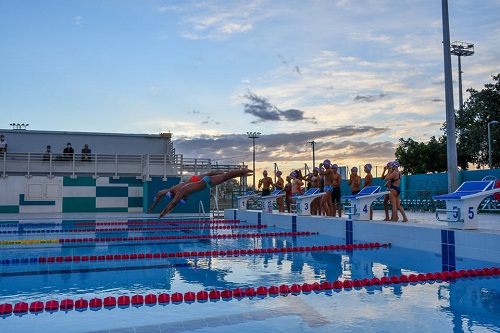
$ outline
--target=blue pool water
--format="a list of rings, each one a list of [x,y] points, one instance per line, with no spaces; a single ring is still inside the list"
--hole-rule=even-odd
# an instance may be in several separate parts
[[[40,258],[136,254],[173,253],[304,247],[346,244],[346,239],[315,235],[247,235],[251,234],[285,232],[272,227],[257,229],[253,223],[217,224],[221,226],[240,225],[238,229],[194,229],[199,223],[184,223],[178,219],[173,224],[160,225],[166,230],[151,230],[156,226],[140,225],[95,226],[93,220],[58,223],[21,224],[16,221],[0,224],[0,266],[1,304],[72,299],[71,300],[154,294],[168,294],[242,288],[254,288],[331,281],[358,280],[442,271],[442,259],[435,253],[412,250],[390,246],[365,249],[289,252],[243,255],[189,256],[142,259],[47,262],[39,262]],[[500,328],[500,281],[497,276],[462,278],[447,282],[432,281],[407,284],[389,284],[381,286],[321,291],[306,293],[212,301],[148,306],[79,311],[75,310],[7,315],[0,319],[0,331],[6,332],[251,332],[262,330],[273,332],[428,332],[432,331],[455,332],[498,332]],[[466,269],[491,268],[499,263],[465,259],[460,265]],[[53,242],[60,239],[99,238],[98,242]],[[170,236],[162,240],[134,240],[134,237]],[[207,238],[212,235],[230,235],[241,234],[247,237]],[[20,240],[19,244],[8,244],[13,240]],[[187,236],[179,240],[171,236]],[[114,228],[124,229],[120,231],[108,230]],[[177,227],[185,230],[170,230]]]

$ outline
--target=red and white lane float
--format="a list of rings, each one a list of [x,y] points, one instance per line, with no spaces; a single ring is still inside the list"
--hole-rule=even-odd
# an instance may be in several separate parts
[[[37,314],[43,312],[53,313],[60,310],[67,312],[73,309],[80,312],[89,309],[96,311],[105,308],[110,310],[118,307],[123,309],[132,306],[139,307],[145,304],[149,306],[186,303],[205,303],[209,300],[215,302],[221,299],[227,301],[234,299],[271,297],[306,294],[313,292],[323,292],[328,293],[332,290],[336,292],[365,288],[370,288],[374,286],[409,285],[450,281],[468,278],[491,278],[500,276],[500,267],[462,270],[425,273],[385,277],[366,278],[362,280],[356,279],[352,280],[346,279],[342,281],[337,280],[332,283],[328,281],[300,284],[273,286],[268,287],[260,286],[256,289],[251,287],[230,289],[205,291],[201,290],[196,293],[189,291],[184,294],[177,292],[170,295],[166,293],[142,295],[138,294],[131,296],[123,295],[118,297],[108,296],[103,298],[95,297],[88,301],[82,298],[75,301],[71,299],[57,300],[50,300],[45,302],[35,301],[30,304],[23,302],[19,302],[13,305],[8,303],[0,304],[0,317],[6,317],[14,314],[20,316],[29,313]]]

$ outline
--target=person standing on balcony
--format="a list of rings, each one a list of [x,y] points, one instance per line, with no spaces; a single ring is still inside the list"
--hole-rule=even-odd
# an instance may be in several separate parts
[[[81,160],[84,161],[91,161],[91,150],[88,145],[89,144],[85,144],[81,151]]]
[[[0,153],[6,153],[7,151],[7,149],[8,145],[6,139],[5,141],[5,137],[2,133],[2,135],[0,135]]]
[[[71,145],[72,144],[68,142],[66,147],[63,151],[63,158],[66,160],[72,160],[74,155],[74,150]]]

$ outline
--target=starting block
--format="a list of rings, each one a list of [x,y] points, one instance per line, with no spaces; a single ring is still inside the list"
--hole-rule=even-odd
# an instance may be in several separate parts
[[[350,205],[344,206],[345,214],[349,216],[349,219],[355,220],[366,221],[370,220],[370,209],[373,202],[378,198],[386,194],[391,193],[388,191],[380,192],[380,186],[368,186],[363,188],[360,192],[355,195],[349,195],[342,197],[350,201]]]
[[[481,202],[487,197],[495,193],[500,191],[497,187],[495,190],[493,181],[469,181],[463,183],[455,192],[433,197],[436,200],[444,200],[446,203],[446,209],[436,209],[436,217],[437,221],[448,222],[448,228],[471,229],[477,229],[477,209]],[[438,215],[441,213],[446,213],[446,218],[442,218]]]
[[[244,195],[240,196],[236,196],[238,203],[238,209],[241,210],[247,210],[247,203],[249,199],[255,198],[259,197],[259,194],[255,194],[254,191],[249,191]]]
[[[310,205],[313,200],[325,194],[322,192],[318,192],[321,190],[318,188],[311,188],[302,195],[301,196],[291,197],[292,200],[296,200],[296,211],[297,215],[306,216],[310,216],[311,214]]]
[[[273,205],[275,201],[277,198],[285,196],[285,193],[282,193],[282,190],[274,190],[270,195],[261,197],[262,203],[262,212],[265,213],[272,213],[273,211]]]

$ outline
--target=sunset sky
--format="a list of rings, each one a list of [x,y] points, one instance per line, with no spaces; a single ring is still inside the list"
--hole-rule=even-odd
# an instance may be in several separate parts
[[[383,164],[392,159],[400,137],[426,142],[431,135],[440,136],[445,117],[441,1],[431,0],[301,0],[214,0],[210,1],[112,0],[21,0],[0,2],[0,128],[8,129],[11,122],[30,123],[28,130],[41,130],[140,133],[171,132],[177,153],[188,157],[209,158],[220,164],[252,164],[252,141],[245,132],[259,131],[262,135],[256,141],[257,172],[273,168],[275,162],[284,172],[312,163],[312,147],[308,142],[314,141],[316,162],[327,158],[340,165]],[[451,41],[473,42],[476,54],[462,59],[464,101],[468,98],[467,88],[482,89],[500,69],[500,0],[455,0],[449,2]],[[452,57],[455,104],[458,108],[457,59]]]

